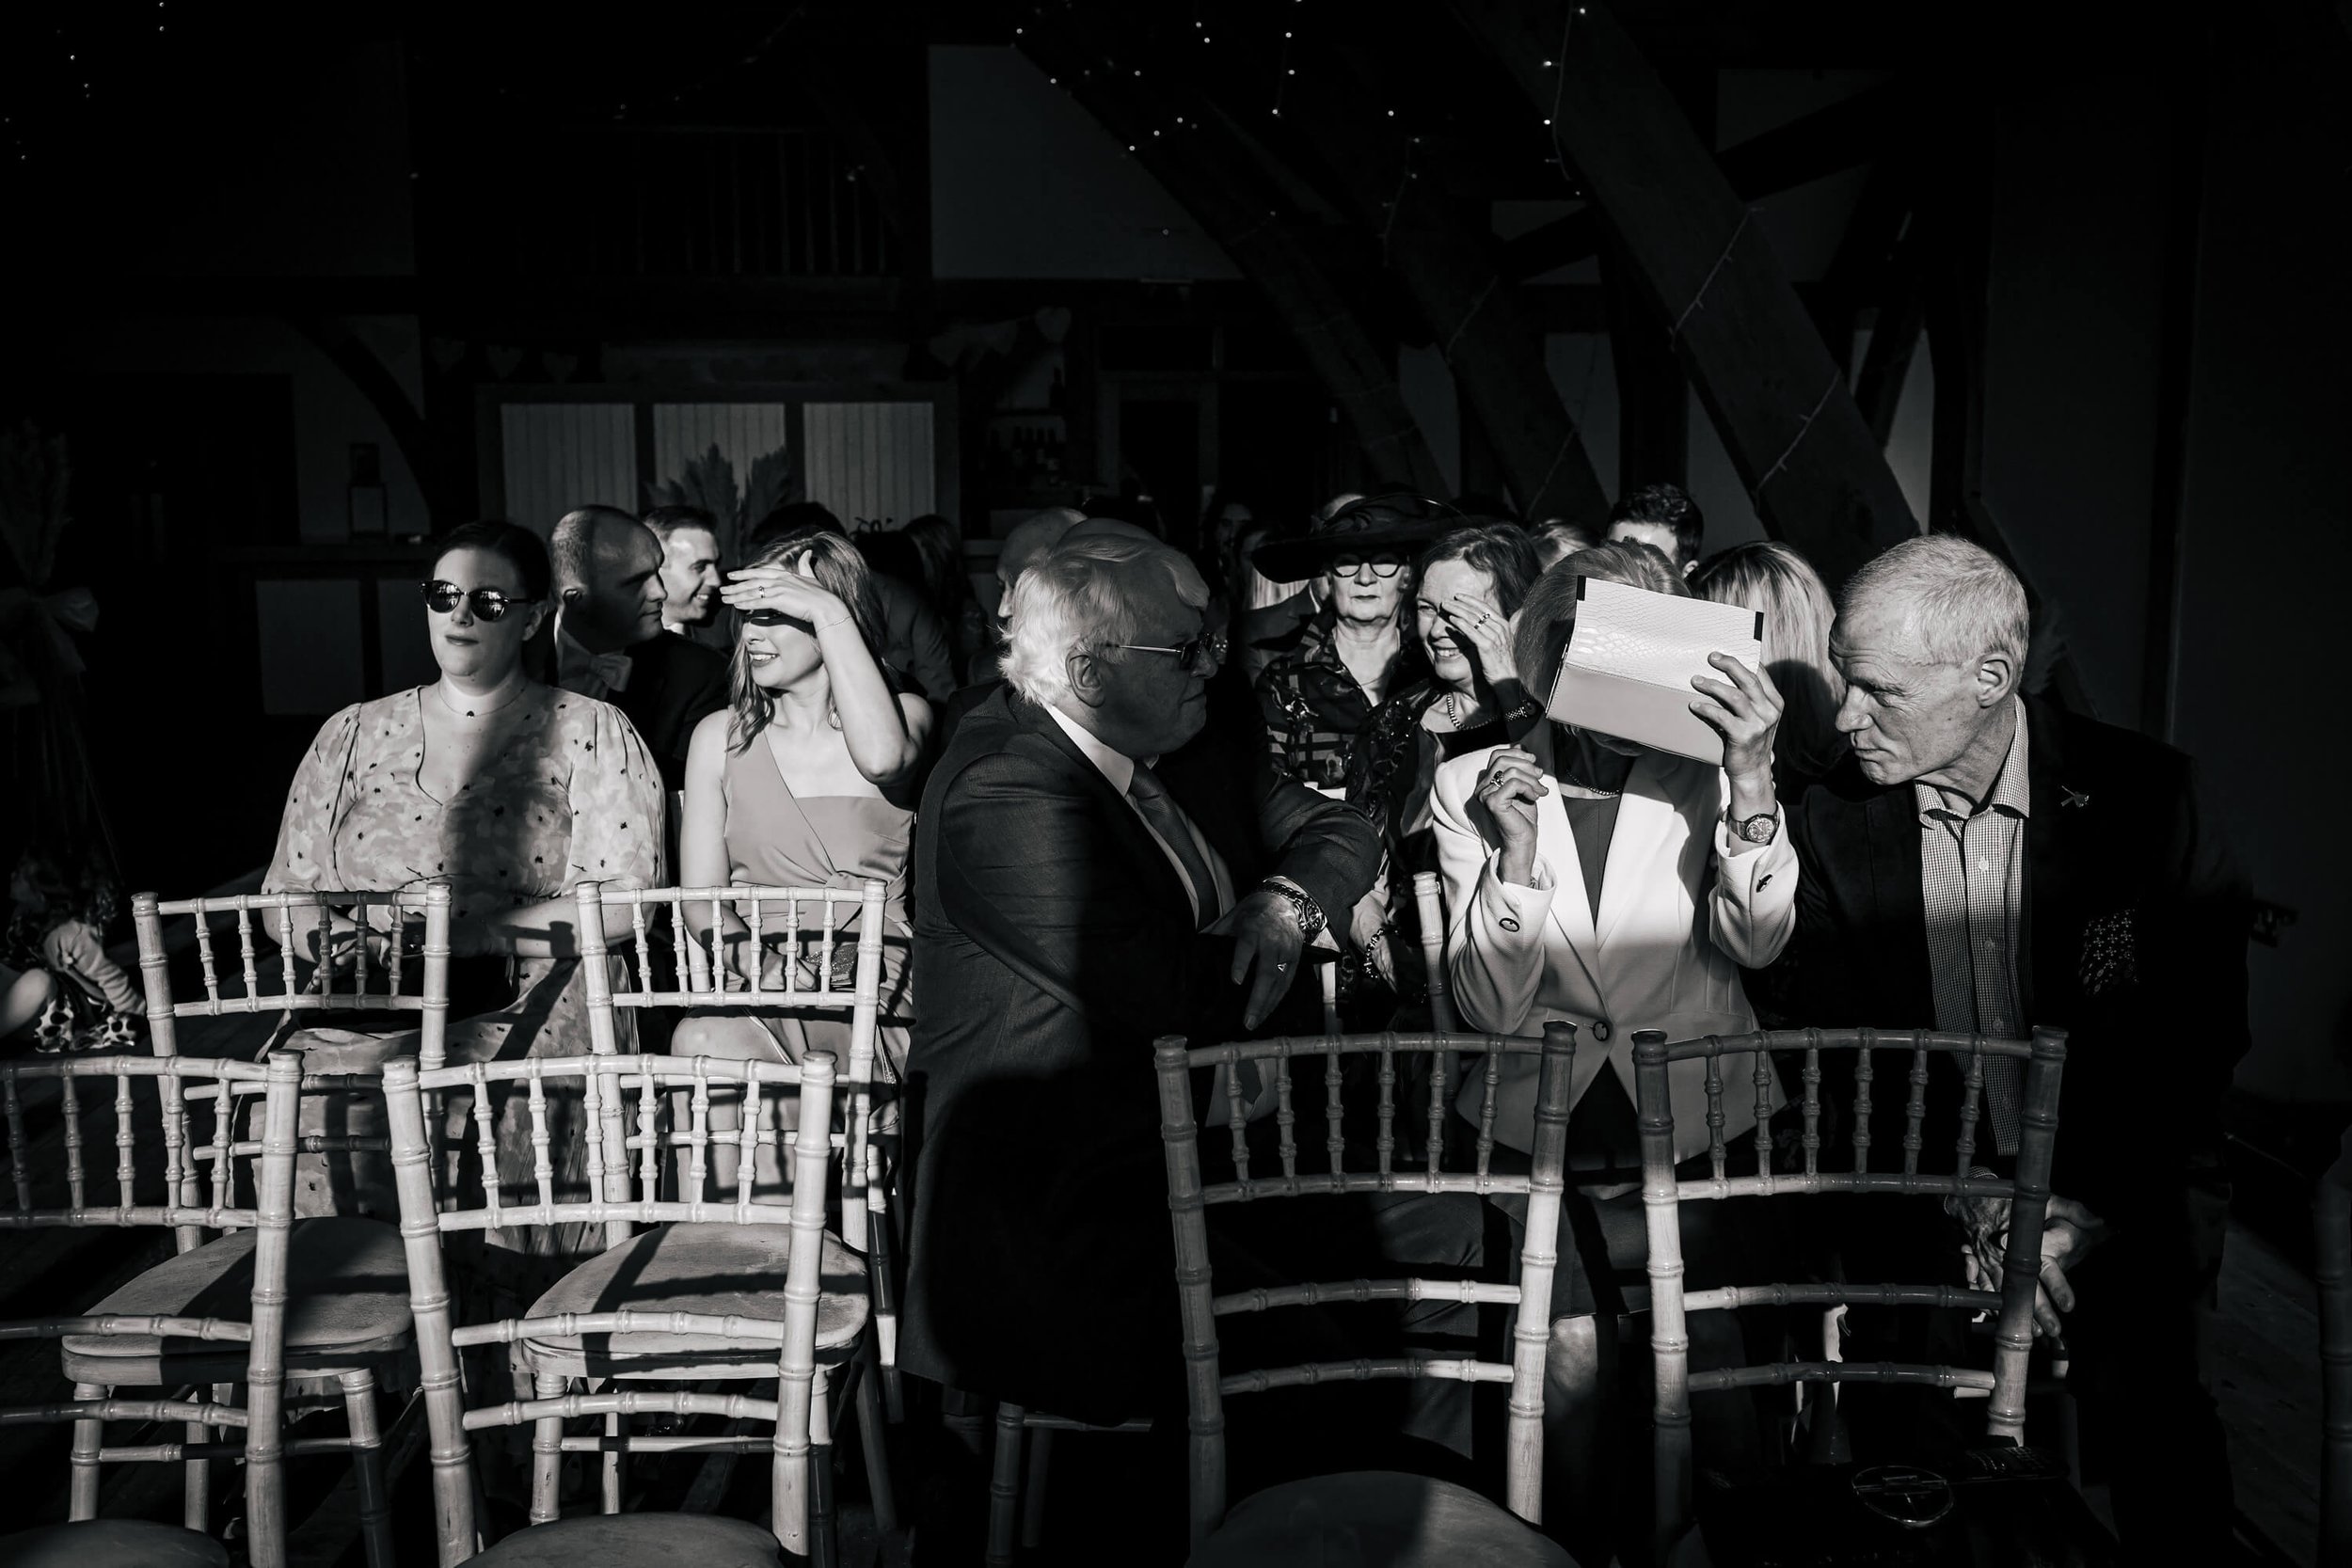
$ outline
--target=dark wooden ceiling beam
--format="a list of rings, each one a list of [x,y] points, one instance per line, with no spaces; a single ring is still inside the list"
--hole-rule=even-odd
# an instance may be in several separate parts
[[[1635,268],[1619,245],[1606,244],[1599,259],[1601,297],[1618,400],[1619,495],[1650,483],[1688,482],[1689,386],[1676,356],[1664,321],[1634,276]]]
[[[381,419],[425,500],[429,516],[437,528],[455,521],[467,509],[467,498],[459,487],[450,485],[437,445],[421,409],[382,359],[345,316],[289,311],[282,318],[331,361],[366,398]]]
[[[1855,402],[1875,440],[1883,450],[1890,437],[1901,393],[1921,338],[1926,317],[1922,277],[1922,251],[1932,225],[1925,214],[1917,214],[1883,271],[1878,293],[1879,305],[1868,344],[1853,386]]]
[[[1874,87],[1742,142],[1716,155],[1724,175],[1741,200],[1756,200],[1884,155],[1890,128],[1899,123],[1910,90],[1899,80]],[[1597,255],[1599,240],[1597,214],[1588,205],[1513,238],[1503,248],[1503,269],[1513,278],[1527,278]]]
[[[1354,432],[1367,462],[1378,479],[1437,495],[1444,482],[1423,435],[1404,401],[1389,355],[1377,344],[1347,295],[1312,259],[1285,224],[1287,200],[1221,124],[1168,102],[1168,87],[1130,56],[1126,65],[1095,51],[1072,11],[1029,15],[1013,41],[1122,143],[1255,284],[1288,329]]]
[[[1912,214],[1916,162],[1908,156],[1884,157],[1873,165],[1816,293],[1806,301],[1828,348],[1840,364],[1851,366],[1858,316],[1866,305],[1883,306],[1891,283],[1893,256]]]
[[[1538,116],[1553,119],[1559,145],[1630,261],[1645,292],[1669,321],[1677,354],[1768,528],[1805,552],[1834,584],[1883,548],[1917,531],[1910,509],[1816,327],[1742,202],[1641,52],[1598,0],[1512,4],[1502,0],[1452,0],[1458,16],[1489,47]]]
[[[1410,298],[1453,375],[1466,411],[1485,438],[1515,502],[1530,517],[1560,516],[1596,530],[1604,525],[1609,504],[1585,448],[1546,366],[1541,326],[1530,317],[1517,288],[1502,277],[1484,229],[1473,226],[1413,142],[1369,110],[1360,84],[1323,71],[1291,81],[1279,124],[1280,148],[1260,141],[1271,157],[1296,145],[1314,173],[1343,193],[1362,227],[1364,238]],[[1213,99],[1229,125],[1239,119],[1232,83],[1218,82]]]

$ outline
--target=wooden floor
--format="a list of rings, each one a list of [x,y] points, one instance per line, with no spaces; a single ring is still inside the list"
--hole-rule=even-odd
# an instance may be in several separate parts
[[[2233,1223],[2226,1246],[2220,1287],[2220,1319],[2216,1344],[2218,1401],[2230,1445],[2237,1505],[2247,1521],[2289,1562],[2305,1565],[2316,1560],[2318,1469],[2321,1423],[2316,1294],[2312,1282],[2258,1233]]]

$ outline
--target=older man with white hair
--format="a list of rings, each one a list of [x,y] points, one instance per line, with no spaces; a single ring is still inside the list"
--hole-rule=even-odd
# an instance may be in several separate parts
[[[1955,535],[1929,535],[1899,544],[1860,569],[1845,588],[1830,650],[1848,689],[1836,721],[1852,754],[1788,810],[1801,869],[1797,932],[1774,981],[1784,1006],[1805,1023],[1921,1027],[2019,1037],[2039,1024],[2070,1031],[2038,1321],[2047,1334],[2064,1325],[2092,1465],[2106,1447],[2119,1528],[2135,1559],[2224,1561],[2233,1515],[2223,1438],[2201,1357],[2201,1322],[2212,1310],[2229,1195],[2219,1108],[2248,1038],[2246,947],[2250,897],[2186,757],[2156,742],[2020,694],[2030,625],[2023,586],[1997,558]],[[2018,1146],[2017,1064],[1986,1072],[1977,1158],[2005,1164]],[[1951,1159],[1965,1085],[1950,1061],[1932,1065],[1923,1160]],[[1884,1225],[1854,1226],[1839,1235],[1852,1270],[1858,1247],[1884,1253],[1863,1277],[1902,1277]],[[1979,1227],[1963,1256],[1940,1255],[1973,1279],[1997,1279],[2001,1238]],[[1875,1086],[1874,1121],[1900,1127],[1910,1085],[1904,1072],[1883,1071]]]
[[[916,859],[915,1029],[908,1068],[916,1143],[903,1366],[946,1386],[1091,1421],[1129,1418],[1180,1394],[1174,1296],[1151,1041],[1168,1033],[1213,1043],[1259,1025],[1300,976],[1305,943],[1372,885],[1381,850],[1362,817],[1294,784],[1252,795],[1246,753],[1232,773],[1195,747],[1224,642],[1206,624],[1207,588],[1188,560],[1157,541],[1106,529],[1065,541],[1014,584],[1005,683],[961,721],[924,794]]]

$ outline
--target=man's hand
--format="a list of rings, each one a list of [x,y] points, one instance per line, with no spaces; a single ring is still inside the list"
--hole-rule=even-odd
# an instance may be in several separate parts
[[[2041,1266],[2034,1310],[2037,1333],[2056,1338],[2061,1331],[2060,1314],[2074,1310],[2076,1302],[2067,1273],[2108,1235],[2108,1225],[2078,1201],[2053,1195],[2047,1207],[2041,1246]],[[1963,1254],[1969,1288],[1997,1291],[2002,1288],[2009,1209],[2007,1203],[1976,1203],[1962,1218],[1969,1238]]]
[[[1234,935],[1235,946],[1230,978],[1238,985],[1250,975],[1250,990],[1244,1016],[1245,1028],[1255,1030],[1281,1001],[1299,970],[1305,939],[1294,908],[1285,898],[1261,888],[1243,897],[1235,907],[1208,928],[1213,933]]]

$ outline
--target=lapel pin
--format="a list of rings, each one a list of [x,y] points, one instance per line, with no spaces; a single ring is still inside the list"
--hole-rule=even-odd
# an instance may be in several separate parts
[[[2059,784],[2063,798],[2061,803],[2062,807],[2087,807],[2090,799],[2088,792],[2077,790],[2070,786]]]

